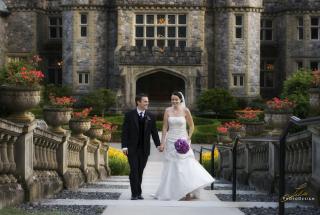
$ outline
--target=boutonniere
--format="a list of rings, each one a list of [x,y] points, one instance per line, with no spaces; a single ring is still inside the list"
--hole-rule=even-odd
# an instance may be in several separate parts
[[[146,119],[149,121],[152,119],[147,115],[146,114]]]

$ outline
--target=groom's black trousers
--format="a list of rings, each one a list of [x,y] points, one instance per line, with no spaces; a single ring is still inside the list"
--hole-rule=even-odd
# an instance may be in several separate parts
[[[137,152],[138,153],[130,154],[128,155],[128,159],[130,167],[130,172],[129,176],[131,189],[132,197],[136,197],[140,196],[142,192],[141,187],[142,181],[143,171],[146,165],[148,157],[143,151],[138,149]]]

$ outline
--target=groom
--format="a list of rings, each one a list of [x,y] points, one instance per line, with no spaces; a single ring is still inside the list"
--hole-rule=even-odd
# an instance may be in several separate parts
[[[138,94],[135,99],[136,104],[136,108],[126,113],[125,116],[122,129],[122,149],[124,154],[128,156],[128,159],[130,167],[130,175],[129,175],[132,197],[131,195],[131,200],[145,199],[141,195],[142,193],[141,187],[143,171],[146,165],[148,157],[150,153],[150,136],[151,134],[155,144],[159,150],[160,142],[156,125],[156,121],[154,116],[149,112],[147,110],[149,103],[147,95],[143,94]]]

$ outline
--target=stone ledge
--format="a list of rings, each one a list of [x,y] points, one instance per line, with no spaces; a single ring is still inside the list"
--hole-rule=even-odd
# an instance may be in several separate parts
[[[151,50],[146,47],[139,48],[133,46],[129,47],[121,47],[118,51],[116,56],[120,65],[180,65],[202,65],[202,49],[199,47],[187,47],[183,49],[177,47],[173,49],[167,48],[161,49],[157,47],[153,47]]]

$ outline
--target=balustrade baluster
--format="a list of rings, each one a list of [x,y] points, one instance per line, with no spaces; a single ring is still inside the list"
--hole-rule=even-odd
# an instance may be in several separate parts
[[[13,174],[14,172],[15,174],[16,169],[16,165],[14,157],[14,144],[17,139],[16,137],[12,136],[11,137],[8,143],[8,157],[10,166],[9,171],[9,172]]]
[[[4,134],[0,133],[0,175],[3,171],[4,165],[2,160],[3,160],[1,151],[2,145],[4,141],[3,138],[4,138]]]
[[[5,135],[3,138],[2,144],[0,145],[1,149],[0,150],[1,150],[1,154],[3,166],[3,171],[4,173],[8,173],[10,169],[10,165],[8,157],[8,153],[7,151],[8,149],[9,135]]]

